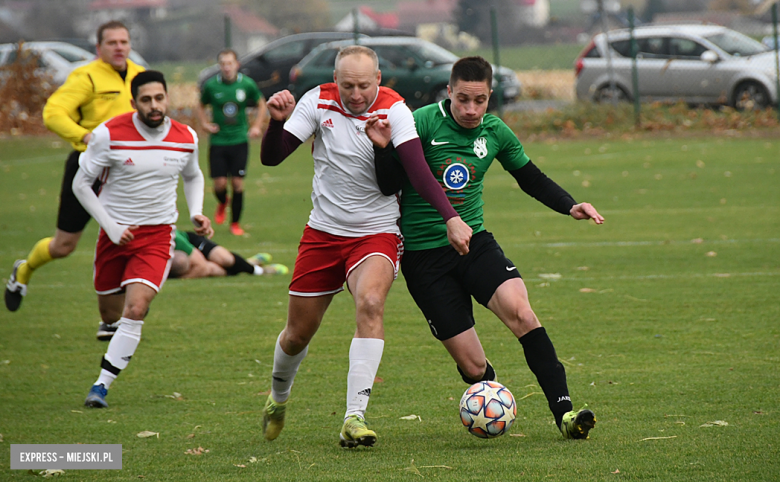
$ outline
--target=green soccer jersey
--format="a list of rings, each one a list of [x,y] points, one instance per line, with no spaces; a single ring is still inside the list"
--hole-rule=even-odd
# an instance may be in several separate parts
[[[463,128],[455,122],[450,112],[450,101],[446,100],[417,110],[413,114],[425,157],[434,176],[441,185],[454,209],[475,233],[483,231],[483,178],[493,160],[497,159],[506,171],[522,168],[529,160],[516,136],[502,120],[491,114],[486,114],[480,126],[472,129]],[[417,193],[407,179],[402,191],[401,206],[401,230],[404,237],[405,250],[417,250],[431,249],[448,245],[446,224],[436,210]]]
[[[211,145],[234,145],[248,142],[248,123],[245,109],[256,105],[262,96],[254,80],[238,72],[236,80],[231,83],[224,83],[220,74],[210,79],[204,84],[201,94],[201,104],[206,105],[211,105],[213,122],[219,126],[219,131],[211,136]]]

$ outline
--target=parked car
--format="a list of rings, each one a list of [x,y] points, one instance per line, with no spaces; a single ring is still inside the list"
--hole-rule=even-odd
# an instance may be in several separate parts
[[[390,87],[403,96],[410,108],[417,108],[446,98],[452,64],[460,59],[457,55],[433,43],[414,37],[371,37],[360,40],[360,44],[373,49],[379,58],[379,67],[382,73],[382,85]],[[290,75],[291,84],[290,90],[297,98],[318,85],[332,81],[335,59],[340,48],[352,44],[352,41],[338,41],[321,45],[300,61],[293,69]],[[521,85],[513,70],[506,68],[497,69],[494,65],[493,95],[490,101],[490,107],[494,108],[497,103],[497,96],[502,94],[504,103],[512,102],[520,95]]]
[[[48,74],[56,85],[62,84],[72,70],[91,61],[94,55],[76,46],[62,42],[24,42],[22,46],[22,52],[30,52],[38,55],[38,62],[39,72]],[[0,67],[9,65],[16,61],[19,49],[17,43],[0,44]]]
[[[643,100],[676,101],[680,100],[693,104],[728,104],[739,109],[762,108],[777,102],[776,75],[773,52],[759,42],[728,28],[710,25],[664,25],[639,27],[634,30],[637,47],[638,96]],[[609,31],[609,42],[612,65],[612,83],[607,60],[607,38],[603,33],[596,35],[575,61],[576,93],[579,99],[599,102],[616,97],[621,100],[632,100],[635,95],[632,82],[632,63],[628,30]]]
[[[96,42],[83,38],[53,38],[46,41],[55,41],[68,43],[81,48],[91,53],[93,60],[96,56]],[[130,60],[146,69],[150,68],[148,63],[136,50],[131,50],[129,56]]]
[[[343,39],[354,38],[354,33],[338,32],[312,32],[308,33],[295,34],[272,41],[261,48],[239,58],[240,66],[239,71],[251,78],[256,82],[264,97],[268,98],[275,93],[288,87],[290,69],[313,49],[323,43]],[[219,73],[219,67],[217,63],[200,72],[198,79],[199,88],[209,79]]]

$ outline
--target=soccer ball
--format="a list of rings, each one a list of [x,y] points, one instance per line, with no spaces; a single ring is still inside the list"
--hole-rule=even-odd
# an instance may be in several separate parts
[[[481,438],[495,438],[509,431],[516,417],[517,407],[512,393],[503,385],[494,381],[482,381],[470,386],[463,395],[460,402],[460,417],[463,424],[471,434]]]

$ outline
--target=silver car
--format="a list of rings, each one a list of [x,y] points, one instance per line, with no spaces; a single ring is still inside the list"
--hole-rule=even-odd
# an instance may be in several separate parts
[[[35,41],[22,43],[22,52],[30,51],[38,55],[38,67],[40,72],[48,74],[56,85],[62,84],[72,70],[94,59],[95,55],[83,49],[65,42],[50,41],[40,42]],[[0,44],[0,67],[10,65],[16,60],[18,51],[18,44],[14,43]]]
[[[759,42],[728,28],[710,25],[663,25],[638,27],[634,31],[637,47],[638,95],[642,101],[682,101],[693,104],[727,104],[740,109],[764,108],[777,102],[775,53]],[[632,80],[632,64],[629,30],[616,30],[608,33],[610,49],[607,53],[607,37],[604,33],[596,35],[575,62],[576,94],[579,99],[599,102],[611,99],[630,100],[635,97]],[[607,56],[608,52],[611,58],[611,70]]]

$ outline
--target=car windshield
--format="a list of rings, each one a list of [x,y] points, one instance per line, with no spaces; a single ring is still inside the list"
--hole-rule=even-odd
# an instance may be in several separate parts
[[[52,50],[66,60],[71,63],[92,60],[95,56],[76,46],[61,45],[52,48]]]
[[[768,51],[769,49],[761,43],[735,31],[728,31],[716,34],[704,37],[729,54],[735,56],[749,56]]]
[[[406,46],[411,50],[418,54],[423,59],[427,61],[431,61],[435,64],[444,64],[453,63],[460,59],[459,57],[445,49],[435,44],[421,43],[413,43]]]

